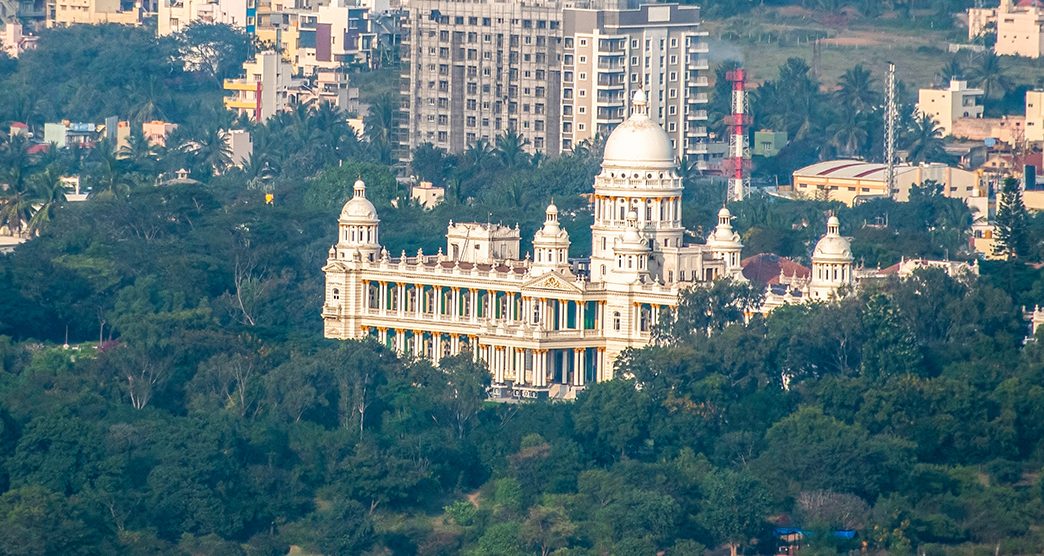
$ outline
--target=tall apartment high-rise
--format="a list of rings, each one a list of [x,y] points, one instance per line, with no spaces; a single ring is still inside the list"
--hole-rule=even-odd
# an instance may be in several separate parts
[[[563,17],[562,107],[561,151],[566,152],[581,142],[593,140],[597,136],[605,137],[626,118],[626,100],[638,89],[644,90],[648,100],[649,115],[661,125],[669,136],[676,153],[705,166],[708,156],[707,132],[708,70],[706,32],[700,29],[700,12],[698,7],[672,4],[642,5],[633,9],[609,8],[566,8]]]
[[[673,4],[639,5],[635,0],[538,0],[526,3],[500,0],[418,0],[409,2],[402,47],[402,113],[399,136],[403,160],[420,144],[429,143],[451,152],[460,152],[479,139],[491,141],[509,129],[526,136],[529,151],[556,154],[570,151],[574,145],[600,134],[603,138],[626,118],[626,100],[637,88],[647,91],[651,117],[665,128],[679,154],[706,161],[707,46],[698,8]]]
[[[429,143],[451,152],[460,152],[480,138],[491,141],[508,130],[516,130],[530,141],[529,150],[556,153],[560,151],[561,37],[562,0],[533,0],[525,2],[497,0],[412,0],[408,4],[401,49],[402,58],[400,142],[404,159],[419,145]]]

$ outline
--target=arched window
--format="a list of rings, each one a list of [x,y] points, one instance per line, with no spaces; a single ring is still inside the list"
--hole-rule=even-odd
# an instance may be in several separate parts
[[[616,332],[621,330],[621,316],[620,312],[613,312],[613,328]]]
[[[335,300],[339,300],[340,298],[339,293],[339,289],[335,288],[332,291],[332,299]]]

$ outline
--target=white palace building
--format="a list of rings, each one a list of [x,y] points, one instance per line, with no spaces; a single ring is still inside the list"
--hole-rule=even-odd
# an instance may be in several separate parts
[[[331,247],[325,268],[326,286],[323,313],[325,337],[339,339],[371,337],[405,355],[429,358],[437,364],[441,358],[468,350],[491,369],[494,397],[541,398],[571,398],[589,382],[612,379],[614,359],[627,348],[647,346],[660,311],[675,307],[685,290],[726,276],[742,280],[740,236],[732,229],[730,211],[721,209],[718,224],[705,243],[687,243],[681,217],[683,184],[669,137],[657,123],[649,118],[644,93],[636,92],[631,117],[614,130],[606,142],[601,172],[594,181],[591,257],[571,260],[569,234],[560,226],[557,207],[548,205],[544,225],[533,238],[533,257],[520,258],[519,228],[477,223],[449,223],[446,251],[391,258],[379,242],[379,217],[373,204],[366,199],[364,182],[356,181],[354,194],[340,214],[338,243]],[[851,253],[833,218],[824,251],[818,248],[808,297],[820,297],[852,281]]]

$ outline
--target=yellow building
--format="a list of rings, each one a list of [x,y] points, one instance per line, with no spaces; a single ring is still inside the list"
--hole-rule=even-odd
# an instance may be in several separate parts
[[[1020,0],[1016,3],[1011,0],[1001,0],[1000,6],[994,9],[986,8],[974,8],[969,10],[969,39],[973,39],[983,34],[991,25],[995,28],[997,39],[993,50],[997,54],[1038,58],[1044,55],[1044,3],[1039,0]]]
[[[1028,91],[1026,94],[1025,127],[1024,138],[1029,143],[1044,143],[1044,90],[1039,90],[1035,91]]]
[[[957,120],[963,118],[983,118],[984,109],[979,100],[984,94],[984,89],[969,88],[966,81],[956,80],[951,80],[948,87],[943,89],[920,89],[916,107],[917,111],[930,115],[938,124],[942,128],[944,136],[953,135],[954,125]]]
[[[109,23],[129,25],[140,25],[142,21],[140,9],[136,8],[126,11],[121,11],[120,0],[52,0],[49,6],[47,17],[47,27],[64,26],[76,24],[104,24]]]
[[[794,171],[792,184],[794,194],[800,197],[839,201],[850,206],[861,200],[891,196],[886,181],[886,168],[884,164],[853,160],[836,160],[820,162]],[[895,167],[895,200],[904,202],[908,200],[911,188],[929,180],[933,180],[943,185],[943,194],[948,197],[965,199],[981,197],[985,195],[976,173],[940,164],[915,165],[903,164]]]

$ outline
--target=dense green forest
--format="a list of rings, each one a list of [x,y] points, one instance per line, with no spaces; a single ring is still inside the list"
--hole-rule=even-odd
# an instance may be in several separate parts
[[[723,308],[745,288],[725,282],[689,294],[678,322],[657,331],[658,345],[628,353],[619,364],[623,379],[590,386],[574,404],[495,404],[484,401],[488,372],[464,355],[435,368],[363,342],[332,342],[321,339],[322,266],[335,234],[337,212],[360,175],[381,215],[381,237],[390,252],[438,249],[448,220],[517,221],[528,240],[554,195],[578,256],[587,252],[591,215],[580,194],[589,192],[601,157],[598,142],[558,160],[524,154],[525,138],[511,133],[454,157],[422,147],[412,170],[449,186],[446,203],[429,212],[411,204],[389,170],[394,99],[378,98],[367,115],[368,135],[360,138],[330,109],[300,109],[253,126],[255,154],[244,168],[233,168],[218,132],[232,121],[219,107],[213,75],[171,64],[160,104],[186,119],[167,149],[70,151],[28,157],[17,137],[0,140],[1,219],[30,226],[38,236],[0,258],[0,554],[286,554],[290,545],[321,554],[623,555],[696,554],[709,550],[772,554],[778,525],[811,531],[805,551],[826,555],[861,548],[891,554],[1036,553],[1044,543],[1044,337],[1026,345],[1021,306],[1044,300],[1044,270],[1023,262],[1041,260],[1044,220],[1038,214],[1026,224],[1027,245],[1016,261],[982,263],[982,277],[956,280],[934,270],[862,290],[836,303],[789,307],[747,322]],[[882,200],[849,209],[833,203],[756,197],[732,207],[749,254],[771,252],[806,261],[830,211],[840,214],[858,261],[868,266],[894,264],[901,256],[966,257],[968,209],[926,184],[905,204]],[[721,185],[686,169],[685,225],[709,230],[722,199]],[[3,84],[52,76],[56,95],[81,77],[74,66],[47,66],[29,57],[1,68]],[[145,101],[130,70],[121,95],[97,96],[78,118],[129,115]],[[49,47],[63,61],[82,45],[109,44],[95,35],[113,32],[146,48],[136,30],[83,27]],[[93,192],[88,202],[67,204],[55,177],[79,172]],[[154,186],[157,174],[189,167],[197,185]],[[36,107],[39,119],[57,117],[76,92]],[[149,52],[120,47],[105,54],[149,61]],[[193,109],[196,86],[213,98]],[[838,529],[856,531],[853,540],[831,534]]]

